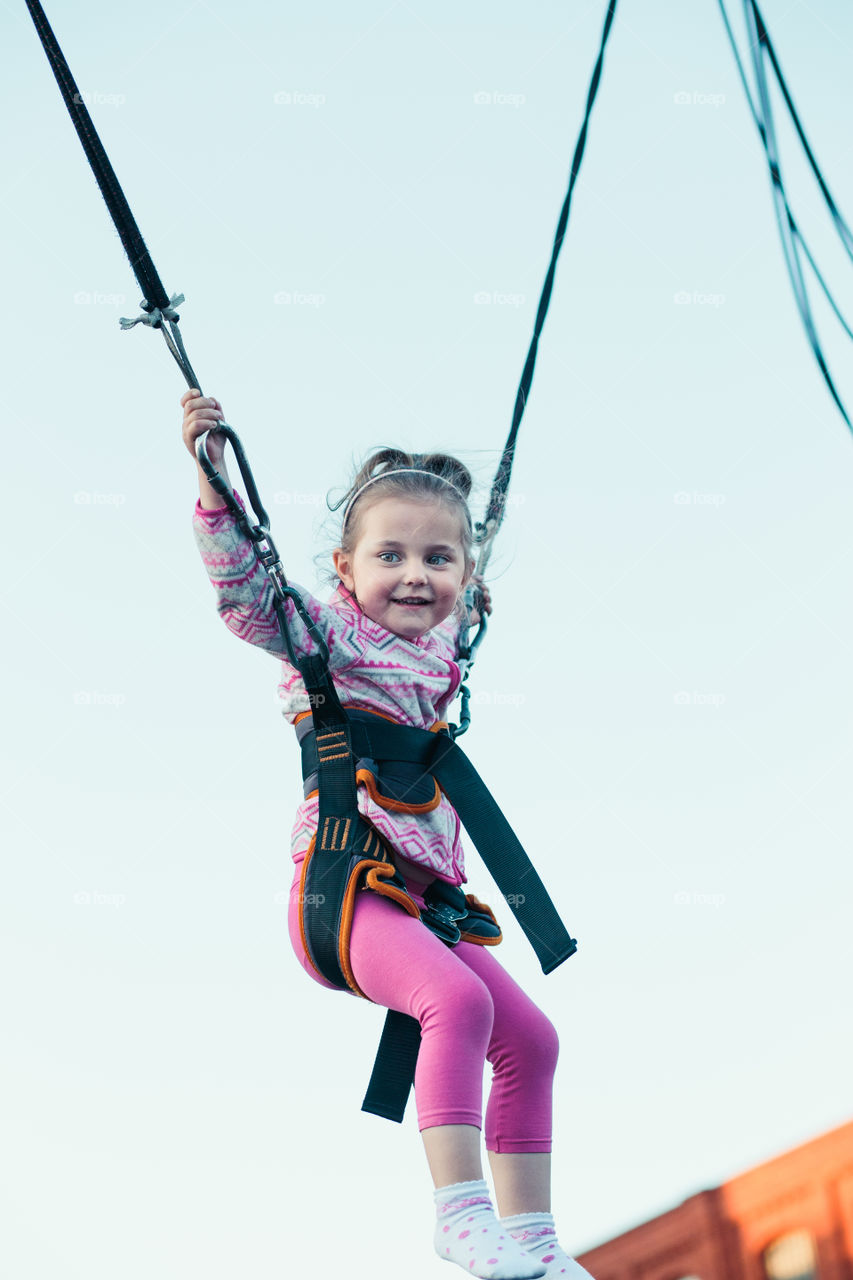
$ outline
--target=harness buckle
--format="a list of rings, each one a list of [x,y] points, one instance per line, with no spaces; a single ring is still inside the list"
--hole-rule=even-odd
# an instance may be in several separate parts
[[[424,896],[426,910],[421,911],[421,921],[432,932],[448,945],[453,946],[461,939],[461,931],[456,922],[465,918],[469,913],[468,904],[459,888],[435,881],[427,887]],[[453,898],[458,905],[453,905]]]
[[[459,911],[444,903],[433,903],[420,913],[421,921],[426,927],[443,941],[453,946],[461,939],[461,932],[455,922],[463,918],[468,914],[467,910]]]

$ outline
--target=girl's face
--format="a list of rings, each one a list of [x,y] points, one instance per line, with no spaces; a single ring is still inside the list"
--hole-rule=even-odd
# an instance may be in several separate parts
[[[458,515],[438,499],[417,500],[388,497],[375,502],[360,516],[360,538],[350,558],[339,548],[333,552],[334,567],[347,590],[354,594],[363,612],[380,626],[406,639],[417,639],[450,615],[476,564],[464,559]]]

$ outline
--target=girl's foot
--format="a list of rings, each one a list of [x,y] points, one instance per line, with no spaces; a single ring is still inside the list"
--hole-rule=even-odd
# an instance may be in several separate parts
[[[547,1267],[546,1280],[557,1280],[561,1276],[567,1280],[592,1280],[590,1274],[578,1262],[567,1255],[557,1241],[552,1214],[542,1212],[515,1215],[501,1219],[500,1224],[527,1253]]]
[[[457,1263],[469,1274],[487,1280],[535,1280],[546,1275],[547,1267],[522,1248],[496,1218],[484,1179],[457,1183],[436,1189],[434,1193],[437,1212],[437,1222],[434,1239],[435,1249],[441,1258]]]

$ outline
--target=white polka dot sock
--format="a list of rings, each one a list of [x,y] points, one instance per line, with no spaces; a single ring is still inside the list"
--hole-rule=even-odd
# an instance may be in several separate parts
[[[559,1277],[566,1277],[570,1280],[592,1280],[590,1274],[575,1260],[568,1256],[558,1243],[552,1214],[545,1212],[532,1212],[499,1219],[501,1225],[524,1249],[530,1256],[536,1258],[547,1267],[546,1280],[555,1280]]]
[[[452,1184],[434,1190],[437,1215],[434,1243],[436,1251],[441,1258],[457,1263],[469,1274],[488,1280],[530,1280],[545,1276],[547,1268],[515,1243],[508,1231],[503,1229],[495,1214],[485,1180],[476,1180]]]

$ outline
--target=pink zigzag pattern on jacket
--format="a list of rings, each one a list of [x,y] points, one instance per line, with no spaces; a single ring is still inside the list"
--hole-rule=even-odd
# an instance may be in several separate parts
[[[455,659],[459,623],[454,614],[417,641],[409,641],[390,632],[365,616],[340,586],[326,605],[288,578],[299,592],[313,622],[328,647],[335,688],[341,701],[382,713],[399,722],[426,728],[444,718],[461,679]],[[283,717],[292,725],[300,713],[310,709],[302,675],[288,662],[273,608],[274,592],[251,544],[227,508],[205,509],[197,500],[193,515],[193,534],[205,568],[216,595],[216,610],[232,634],[281,660],[281,674],[275,695]],[[422,815],[393,814],[373,802],[362,785],[358,787],[359,809],[383,837],[402,856],[457,885],[467,881],[457,813],[444,795],[436,808]],[[299,804],[291,834],[291,851],[294,862],[301,862],[316,829],[318,805],[316,795]],[[288,626],[299,658],[317,651],[291,600],[284,603]],[[245,510],[241,495],[235,491],[238,504]]]

